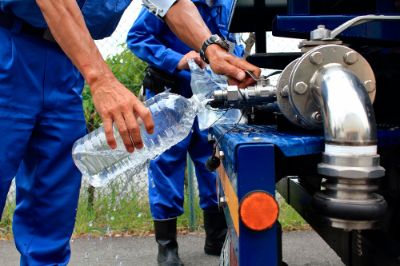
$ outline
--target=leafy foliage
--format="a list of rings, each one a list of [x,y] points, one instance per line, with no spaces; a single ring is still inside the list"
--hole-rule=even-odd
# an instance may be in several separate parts
[[[146,63],[145,63],[135,56],[126,46],[127,45],[122,45],[124,50],[120,53],[108,58],[106,61],[112,71],[118,80],[136,95],[138,95],[141,87],[144,75],[144,71],[146,67]],[[88,84],[86,84],[84,88],[82,96],[83,98],[83,108],[88,130],[91,131],[99,127],[102,122],[100,118],[95,109]]]

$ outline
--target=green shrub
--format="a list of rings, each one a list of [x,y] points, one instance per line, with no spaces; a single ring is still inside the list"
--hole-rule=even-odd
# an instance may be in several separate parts
[[[146,69],[146,64],[134,55],[126,46],[127,45],[122,45],[123,51],[120,53],[108,58],[106,61],[107,63],[118,80],[136,95],[139,93],[142,83],[145,67]],[[83,107],[88,130],[91,131],[99,127],[102,122],[94,107],[92,98],[90,92],[89,86],[86,84],[83,91]]]

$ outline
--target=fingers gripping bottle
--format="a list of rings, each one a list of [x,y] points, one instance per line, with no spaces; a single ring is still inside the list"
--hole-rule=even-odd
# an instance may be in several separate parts
[[[95,187],[105,186],[111,181],[119,177],[129,180],[147,167],[148,162],[163,152],[181,141],[190,133],[195,117],[199,113],[199,129],[205,129],[217,123],[234,124],[242,117],[240,110],[231,109],[227,111],[211,110],[206,108],[207,103],[210,99],[213,91],[217,89],[223,89],[227,87],[227,81],[225,77],[214,74],[210,69],[200,69],[192,59],[189,63],[191,70],[191,81],[193,96],[189,99],[179,95],[167,92],[160,93],[143,103],[149,108],[152,115],[155,127],[153,134],[147,134],[145,128],[141,126],[141,134],[144,146],[141,150],[137,149],[131,154],[126,151],[118,130],[114,127],[114,133],[117,143],[117,148],[113,150],[108,147],[103,127],[98,129],[76,141],[72,150],[73,159],[78,168],[91,185]]]
[[[189,134],[199,107],[199,103],[194,98],[188,99],[179,95],[167,92],[163,92],[146,101],[145,104],[149,109],[152,115],[155,126],[154,134],[148,134],[143,126],[141,128],[141,134],[144,145],[143,149],[136,149],[133,154],[127,152],[117,129],[114,127],[114,133],[117,143],[117,148],[113,150],[108,147],[103,127],[96,130],[76,141],[73,147],[73,160],[84,177],[88,178],[90,184],[95,187],[99,187],[104,186],[117,177],[128,178],[146,167],[149,160],[153,159],[167,149],[181,141]]]

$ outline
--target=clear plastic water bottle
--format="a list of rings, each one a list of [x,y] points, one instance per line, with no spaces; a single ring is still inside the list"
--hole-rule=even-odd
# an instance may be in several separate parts
[[[200,106],[206,106],[212,97],[214,91],[217,90],[226,89],[228,84],[225,76],[215,74],[209,66],[202,69],[197,65],[193,59],[189,59],[188,62],[191,73],[191,87],[193,94]],[[197,114],[199,129],[203,130],[207,129],[213,125],[220,124],[228,124],[235,123],[242,118],[241,110],[236,109],[222,110],[206,108],[200,108]]]
[[[189,99],[179,95],[167,92],[160,93],[143,103],[149,108],[152,115],[155,127],[153,134],[147,134],[145,128],[141,126],[141,134],[144,146],[141,150],[137,149],[132,153],[127,152],[117,129],[114,127],[114,133],[117,143],[117,148],[113,150],[108,147],[103,127],[98,129],[76,141],[73,147],[72,155],[76,165],[92,186],[97,187],[105,186],[111,181],[119,177],[130,181],[133,176],[145,170],[149,162],[163,152],[184,139],[189,134],[197,113],[200,129],[205,129],[217,123],[236,123],[242,117],[240,110],[232,109],[227,111],[211,110],[206,108],[207,103],[210,99],[213,91],[227,86],[226,78],[215,74],[209,69],[200,69],[194,62],[188,62],[191,66],[191,81],[193,96]]]
[[[146,167],[149,160],[153,159],[167,149],[181,141],[189,134],[199,107],[195,98],[188,99],[179,95],[167,92],[163,92],[146,101],[145,104],[149,109],[152,115],[155,126],[153,134],[148,134],[143,126],[141,128],[141,134],[144,145],[143,149],[137,149],[132,153],[127,152],[117,129],[114,127],[114,134],[117,144],[117,148],[113,150],[108,146],[103,127],[96,130],[76,141],[73,147],[73,159],[78,168],[84,176],[88,178],[90,184],[95,187],[99,187],[104,186],[117,177],[124,177],[129,178],[141,171]]]

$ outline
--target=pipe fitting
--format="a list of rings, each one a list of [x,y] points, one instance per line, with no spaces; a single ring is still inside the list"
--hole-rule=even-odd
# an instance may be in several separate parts
[[[318,173],[324,176],[325,180],[322,184],[322,190],[313,197],[314,208],[328,219],[333,227],[349,230],[356,230],[371,229],[377,226],[378,222],[386,212],[387,206],[383,197],[374,193],[378,188],[376,181],[385,174],[385,169],[379,165],[379,156],[376,152],[377,132],[373,109],[367,90],[362,82],[348,69],[338,65],[331,65],[321,69],[314,75],[312,87],[318,90],[318,98],[324,122],[325,150],[322,161],[318,166]]]
[[[309,129],[323,128],[325,137],[325,150],[322,161],[318,166],[318,173],[323,177],[322,190],[314,195],[313,200],[314,208],[334,227],[349,230],[358,230],[374,228],[385,213],[387,208],[385,199],[374,192],[378,189],[377,181],[384,175],[385,171],[379,164],[379,157],[376,146],[377,140],[377,134],[376,123],[372,104],[376,91],[375,78],[372,69],[366,60],[354,50],[344,46],[331,44],[316,47],[308,51],[285,68],[278,82],[277,90],[279,93],[277,97],[280,110],[290,121],[299,126]],[[322,38],[325,29],[321,28],[314,32],[316,38]]]

